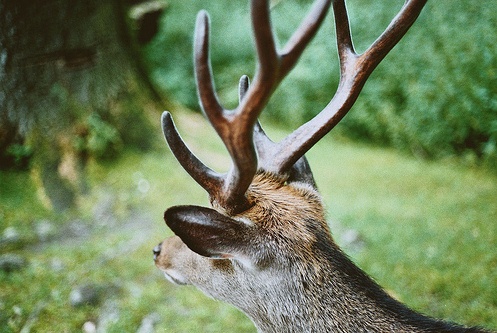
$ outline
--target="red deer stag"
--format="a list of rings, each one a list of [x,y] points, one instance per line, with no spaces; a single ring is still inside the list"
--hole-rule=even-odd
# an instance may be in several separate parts
[[[189,151],[177,131],[168,112],[161,117],[164,134],[171,150],[185,170],[209,193],[212,208],[193,206],[174,206],[165,211],[165,221],[177,236],[166,239],[153,250],[155,263],[174,284],[192,284],[213,298],[231,303],[249,316],[261,332],[484,332],[480,329],[463,327],[428,318],[411,310],[391,297],[360,269],[353,264],[332,239],[319,193],[304,154],[339,122],[352,106],[369,75],[415,21],[427,0],[407,0],[398,14],[377,40],[362,54],[357,54],[354,49],[344,0],[317,0],[303,22],[281,51],[277,50],[271,26],[269,0],[251,0],[251,13],[258,64],[252,84],[245,75],[239,83],[239,105],[233,110],[224,109],[216,97],[209,57],[209,18],[206,12],[200,12],[197,17],[194,48],[196,81],[200,103],[204,113],[223,141],[232,159],[232,168],[225,174],[217,173],[205,165]],[[340,68],[340,82],[334,97],[318,115],[278,143],[274,143],[265,135],[257,119],[272,93],[295,64],[324,19],[331,5],[334,11]]]

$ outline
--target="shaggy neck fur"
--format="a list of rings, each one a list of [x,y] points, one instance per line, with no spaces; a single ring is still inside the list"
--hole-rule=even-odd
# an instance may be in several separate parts
[[[272,236],[277,235],[277,242],[274,246],[275,255],[272,260],[271,266],[256,272],[259,285],[245,304],[242,300],[238,306],[251,317],[260,332],[450,332],[484,332],[475,328],[467,329],[423,316],[411,310],[391,297],[344,254],[334,242],[325,220],[320,196],[316,190],[305,184],[297,183],[287,187],[283,179],[265,174],[257,176],[247,194],[254,204],[253,208],[243,214]],[[271,249],[273,239],[263,239]],[[278,275],[278,269],[285,273]]]
[[[234,216],[229,216],[221,210],[195,206],[179,206],[170,208],[165,214],[166,222],[177,235],[164,241],[156,262],[170,280],[179,284],[192,284],[214,298],[231,303],[246,313],[253,321],[261,333],[310,332],[322,333],[339,332],[349,333],[356,332],[485,332],[475,328],[465,328],[432,319],[416,313],[392,298],[346,256],[334,242],[325,218],[321,198],[312,183],[290,181],[286,178],[264,173],[257,175],[246,194],[252,208]]]

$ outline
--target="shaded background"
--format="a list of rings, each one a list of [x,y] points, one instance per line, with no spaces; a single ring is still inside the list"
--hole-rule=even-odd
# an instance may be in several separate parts
[[[165,147],[157,121],[163,108],[172,111],[182,133],[194,151],[215,168],[225,170],[230,162],[219,140],[198,113],[192,65],[192,38],[196,12],[207,8],[212,18],[212,64],[220,98],[228,106],[236,106],[238,77],[253,73],[254,60],[247,3],[236,1],[57,1],[3,1],[0,9],[0,332],[58,331],[141,332],[254,332],[251,322],[232,307],[208,299],[192,288],[180,288],[169,285],[152,265],[151,248],[169,233],[162,222],[162,210],[174,204],[207,204],[206,195],[190,180]],[[357,263],[398,298],[422,312],[469,324],[483,324],[497,329],[497,180],[497,51],[495,41],[497,2],[429,2],[416,23],[370,78],[354,108],[338,127],[309,153],[309,159],[330,212],[330,224],[336,238]],[[338,66],[331,14],[300,62],[271,100],[262,118],[271,137],[278,139],[322,109],[333,95],[338,81]],[[364,50],[382,31],[404,2],[348,1],[357,50]],[[312,1],[271,1],[274,28],[283,45],[304,15]]]

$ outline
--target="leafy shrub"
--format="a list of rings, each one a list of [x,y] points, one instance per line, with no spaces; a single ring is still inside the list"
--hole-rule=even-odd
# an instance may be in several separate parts
[[[0,120],[0,170],[14,169],[25,170],[29,168],[31,159],[33,152],[31,147],[25,143],[25,138],[18,134],[15,126],[11,123],[2,119],[3,121]]]
[[[352,111],[336,129],[343,134],[357,139],[398,148],[423,157],[441,157],[447,155],[471,155],[478,159],[497,161],[497,54],[495,50],[495,37],[497,29],[497,3],[464,0],[455,2],[429,2],[414,26],[370,78]],[[254,51],[250,40],[251,30],[247,5],[241,7],[239,2],[208,2],[191,0],[171,1],[170,10],[163,20],[161,36],[149,46],[147,57],[152,69],[154,81],[188,107],[198,110],[198,105],[193,78],[192,53],[192,37],[196,11],[202,8],[208,9],[212,19],[211,59],[219,96],[228,107],[236,105],[236,85],[239,75],[254,72]],[[336,89],[338,77],[338,68],[331,14],[305,54],[299,64],[276,92],[268,106],[268,117],[294,127],[313,116],[327,104]],[[400,0],[393,3],[369,1],[348,1],[352,30],[358,51],[362,51],[380,34],[403,4]],[[276,34],[283,44],[298,25],[310,6],[306,1],[276,1],[272,13]]]
[[[119,134],[116,128],[104,120],[96,113],[92,113],[87,119],[89,133],[86,144],[86,150],[92,155],[98,158],[107,158],[115,156],[122,146],[122,142]]]
[[[28,168],[29,161],[33,153],[31,147],[23,144],[13,144],[6,149],[6,155],[11,156],[13,164],[16,168],[20,169],[24,169]]]
[[[409,150],[431,158],[451,154],[463,155],[472,154],[481,159],[495,159],[497,111],[497,59],[494,43],[497,19],[492,13],[497,7],[497,3],[463,2],[429,3],[414,27],[370,80],[355,108],[360,110],[351,113],[344,122],[345,131],[360,138]]]

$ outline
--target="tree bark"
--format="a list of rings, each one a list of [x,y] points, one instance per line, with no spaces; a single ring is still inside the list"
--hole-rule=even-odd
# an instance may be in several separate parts
[[[0,0],[0,141],[12,140],[12,132],[28,141],[34,152],[34,169],[54,209],[63,210],[73,206],[76,196],[86,188],[79,174],[91,154],[106,157],[130,139],[125,134],[131,125],[148,126],[144,106],[158,101],[142,68],[138,68],[134,43],[126,24],[126,17],[129,4],[118,0],[48,0],[44,1],[10,0]],[[150,34],[163,9],[159,3],[151,20],[147,20],[149,35],[140,38],[151,38]],[[137,145],[146,146],[148,130],[144,129]],[[67,164],[67,156],[72,156],[76,161]]]

